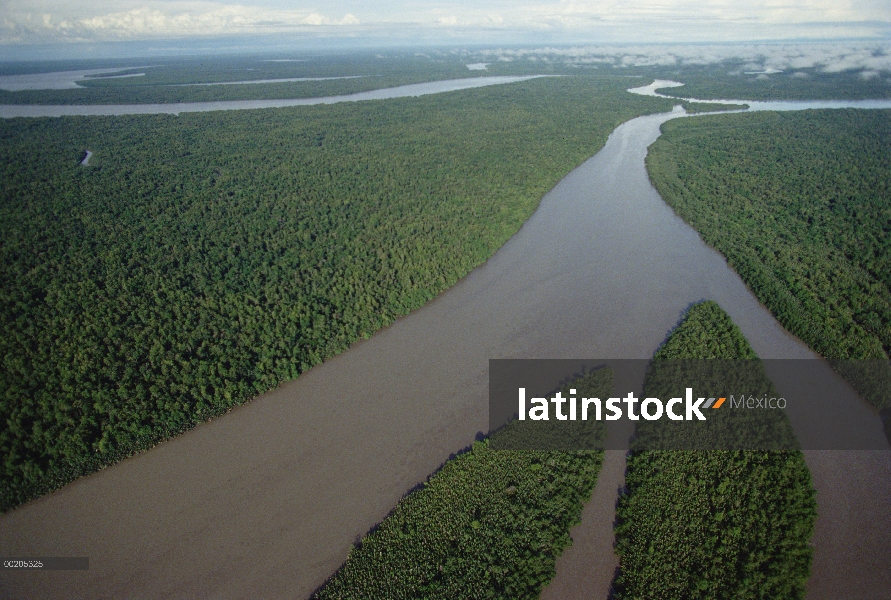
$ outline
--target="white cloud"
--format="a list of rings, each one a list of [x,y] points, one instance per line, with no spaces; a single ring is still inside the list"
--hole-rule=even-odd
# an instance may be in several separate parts
[[[450,24],[488,27],[497,22],[506,27],[518,27],[542,30],[583,31],[592,27],[635,23],[639,25],[670,24],[693,27],[702,23],[773,26],[812,23],[861,23],[870,21],[889,22],[890,12],[886,0],[748,0],[742,3],[738,0],[561,0],[552,2],[520,1],[502,11],[492,11],[482,2],[478,8],[450,12]],[[422,21],[417,12],[413,11],[416,20]],[[732,35],[732,31],[724,31],[725,35]]]
[[[310,31],[314,28],[329,28],[349,35],[366,34],[387,38],[430,40],[432,36],[458,36],[484,42],[494,39],[531,39],[622,41],[744,41],[755,39],[886,37],[891,33],[891,15],[887,0],[669,0],[433,0],[292,0],[182,0],[81,0],[63,3],[58,0],[0,0],[0,42],[142,39],[164,37],[207,36]]]
[[[323,27],[344,27],[360,25],[359,19],[350,13],[336,19],[316,11],[280,10],[234,4],[224,5],[207,2],[190,2],[151,6],[140,6],[122,11],[108,12],[86,17],[73,17],[60,13],[41,13],[23,12],[0,14],[0,43],[14,43],[22,41],[78,41],[168,38],[221,35],[271,33]]]
[[[618,67],[644,66],[699,65],[713,64],[730,59],[746,61],[742,70],[756,73],[772,73],[794,71],[811,68],[825,72],[864,71],[864,77],[875,77],[869,73],[891,72],[891,42],[833,42],[815,43],[804,43],[729,45],[595,45],[571,47],[510,48],[479,51],[477,56],[491,60],[510,61],[519,59],[536,60],[547,58],[574,65],[595,64],[606,64]]]

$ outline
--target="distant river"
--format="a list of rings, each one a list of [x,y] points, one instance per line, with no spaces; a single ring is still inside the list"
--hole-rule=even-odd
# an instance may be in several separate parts
[[[749,106],[748,111],[789,111],[811,109],[836,109],[847,108],[870,109],[891,109],[891,99],[843,100],[815,100],[793,101],[759,101],[722,99],[718,100],[707,100],[664,95],[656,90],[683,86],[683,83],[670,80],[656,80],[651,85],[628,89],[629,92],[637,94],[691,102],[736,105],[744,104]]]
[[[343,95],[313,98],[223,101],[179,103],[90,105],[0,105],[0,118],[29,117],[97,116],[148,114],[177,114],[189,112],[201,112],[271,108],[338,103],[343,102],[410,97],[523,81],[547,75],[534,75],[532,76],[502,76],[478,77],[413,84]]]

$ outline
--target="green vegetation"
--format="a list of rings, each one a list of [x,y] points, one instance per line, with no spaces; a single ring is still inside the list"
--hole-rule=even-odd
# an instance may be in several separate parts
[[[472,450],[450,460],[417,491],[404,498],[378,528],[353,549],[342,567],[314,597],[318,599],[396,599],[415,598],[451,600],[456,598],[537,599],[545,585],[554,577],[556,559],[571,542],[568,530],[579,522],[583,503],[590,498],[604,454],[600,451],[572,451],[493,450],[487,440],[473,444]],[[571,384],[581,392],[600,397],[608,397],[612,384],[612,371],[602,368]],[[490,439],[524,428],[530,423],[515,421]],[[597,435],[602,442],[606,427],[598,422]]]
[[[383,56],[374,53],[337,56],[306,56],[292,62],[272,62],[268,56],[214,57],[187,59],[142,60],[138,62],[118,63],[124,68],[118,73],[89,77],[77,81],[78,88],[57,90],[26,90],[11,92],[0,89],[0,104],[115,104],[197,102],[317,97],[339,95],[429,81],[500,75],[554,74],[568,71],[544,64],[519,66],[508,63],[494,63],[487,71],[471,71],[466,68],[467,59],[450,55],[426,56],[398,53]],[[78,61],[65,63],[28,64],[29,70],[47,72],[110,67],[107,62]],[[348,76],[349,79],[222,85],[193,85],[197,84],[294,78],[323,78]],[[16,66],[0,65],[0,74],[15,74]],[[145,73],[136,77],[116,77],[117,74]]]
[[[642,450],[637,442],[629,457],[626,475],[626,491],[617,505],[616,551],[620,558],[620,572],[614,583],[616,599],[802,598],[810,569],[812,550],[809,545],[816,516],[815,493],[811,486],[810,475],[800,451],[682,450]],[[652,369],[684,359],[752,359],[756,357],[741,333],[714,301],[693,306],[687,316],[655,356]],[[644,395],[664,398],[665,379],[648,375]],[[642,422],[638,427],[639,437],[645,440],[667,424]],[[771,389],[766,376],[760,383],[763,389]],[[683,378],[674,386],[691,381]]]
[[[695,114],[709,112],[716,112],[740,110],[744,110],[748,108],[748,106],[744,104],[719,104],[695,102],[681,102],[686,112],[690,114]]]
[[[354,78],[310,81],[220,85],[147,84],[144,77],[117,80],[96,78],[77,82],[82,88],[61,90],[28,90],[11,92],[0,90],[0,104],[138,104],[278,99],[289,98],[307,98],[351,94],[359,92],[442,79],[468,77],[468,72],[450,77],[446,73],[427,72],[425,73],[374,75]],[[262,79],[253,75],[244,79]],[[127,81],[127,85],[112,82]],[[278,75],[283,78],[290,75]]]
[[[850,70],[832,73],[825,73],[816,68],[801,69],[772,74],[746,73],[751,67],[736,61],[700,66],[694,65],[685,65],[668,74],[664,68],[641,69],[655,79],[672,79],[684,83],[684,87],[662,90],[665,95],[702,99],[779,100],[872,99],[879,98],[891,98],[891,82],[885,77],[865,78],[860,70]]]
[[[830,110],[787,113],[760,113],[712,116],[704,120],[688,119],[669,122],[663,126],[664,133],[651,149],[647,161],[649,173],[661,195],[678,214],[699,231],[704,240],[724,254],[730,264],[785,327],[820,354],[831,359],[887,359],[891,351],[891,174],[891,111]],[[879,408],[889,408],[887,392],[868,393],[863,385],[857,388]],[[838,363],[843,375],[852,366]]]
[[[623,91],[626,79],[579,77],[541,80],[426,97],[286,109],[150,116],[8,120],[0,123],[0,415],[0,507],[3,511],[221,413],[325,360],[433,298],[486,259],[532,214],[542,196],[572,168],[596,152],[615,126],[636,115],[670,109],[671,101],[631,96]],[[94,152],[89,168],[78,165],[85,148]]]
[[[684,317],[682,324],[672,331],[670,336],[657,351],[655,358],[662,361],[683,359],[710,360],[749,360],[758,358],[739,329],[717,303],[710,301],[700,303],[692,307]]]
[[[343,94],[426,81],[498,75],[560,74],[623,78],[629,85],[654,79],[675,79],[686,84],[681,88],[662,90],[664,94],[703,99],[779,100],[891,98],[891,84],[887,77],[869,77],[856,70],[828,73],[813,68],[770,74],[746,73],[751,67],[742,62],[730,60],[708,65],[681,64],[666,72],[665,66],[574,65],[562,60],[532,60],[521,58],[510,61],[493,60],[491,56],[431,50],[428,54],[401,51],[315,55],[309,53],[291,56],[289,62],[279,62],[281,55],[206,56],[194,58],[165,58],[107,61],[58,61],[38,63],[7,63],[0,65],[0,75],[120,67],[121,73],[94,76],[78,81],[79,88],[62,90],[0,91],[0,104],[110,104],[188,102],[314,97]],[[296,78],[351,77],[362,76],[354,79],[215,86],[197,86],[188,84]],[[488,62],[486,71],[469,71],[466,63]],[[139,77],[119,78],[115,74],[145,73]]]
[[[306,56],[292,62],[272,62],[267,56],[223,57],[208,57],[197,59],[142,60],[129,65],[145,68],[125,68],[119,73],[89,77],[78,81],[79,88],[58,90],[28,90],[12,92],[0,90],[0,104],[111,104],[193,102],[314,97],[343,94],[434,80],[479,76],[470,71],[457,59],[438,61],[405,55],[397,55],[382,59],[373,54],[361,55],[342,56]],[[293,78],[357,77],[350,79],[234,85],[197,86],[188,84]],[[49,63],[45,65],[30,65],[33,70],[47,72],[109,67],[107,63],[91,64],[88,60],[69,63]],[[114,74],[145,73],[137,77],[116,78]]]

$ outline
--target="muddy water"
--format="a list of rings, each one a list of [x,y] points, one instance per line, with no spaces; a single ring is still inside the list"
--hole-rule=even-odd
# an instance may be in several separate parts
[[[489,358],[649,358],[691,303],[714,298],[730,313],[762,357],[811,357],[811,353],[772,318],[724,261],[666,206],[649,182],[643,163],[647,147],[658,137],[660,124],[680,113],[640,117],[617,127],[604,149],[561,181],[543,200],[538,211],[495,256],[438,299],[321,366],[217,420],[0,517],[0,556],[89,556],[90,571],[5,574],[0,590],[14,597],[306,597],[341,564],[353,542],[384,517],[401,496],[487,427],[487,362]],[[889,555],[888,508],[891,504],[891,453],[808,453],[820,503],[812,597],[844,597],[853,581],[861,598],[891,590],[886,560]]]

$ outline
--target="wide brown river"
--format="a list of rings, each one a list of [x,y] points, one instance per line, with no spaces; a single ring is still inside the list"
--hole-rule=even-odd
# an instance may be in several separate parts
[[[648,147],[658,136],[661,123],[681,113],[637,117],[615,129],[604,149],[559,182],[520,231],[491,259],[437,299],[337,357],[227,415],[0,517],[0,554],[7,556],[88,556],[89,571],[3,572],[2,592],[12,598],[187,598],[306,597],[342,564],[353,542],[381,520],[404,494],[487,427],[487,361],[491,358],[649,358],[691,303],[713,298],[730,314],[762,358],[813,358],[813,354],[780,326],[718,254],[673,213],[650,184],[643,161]],[[806,453],[820,502],[810,598],[886,598],[891,586],[891,452],[813,451]],[[855,398],[848,407],[868,424],[866,435],[879,435],[877,419]]]

